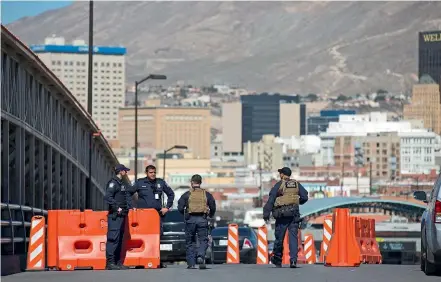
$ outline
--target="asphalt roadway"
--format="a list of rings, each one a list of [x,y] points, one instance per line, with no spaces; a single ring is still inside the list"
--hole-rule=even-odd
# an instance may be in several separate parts
[[[272,281],[301,281],[324,282],[418,282],[441,281],[437,276],[431,277],[427,276],[419,269],[419,265],[362,265],[356,268],[347,268],[325,267],[321,265],[302,265],[296,269],[291,269],[287,266],[281,269],[277,269],[272,265],[207,265],[207,270],[192,269],[188,270],[185,265],[173,265],[163,269],[153,269],[149,270],[137,269],[114,271],[99,271],[85,270],[68,272],[64,271],[28,272],[2,277],[2,282],[102,282],[118,281],[125,282],[154,282],[159,281],[166,282],[170,281],[189,282],[210,282],[225,281],[230,282],[239,281],[243,282],[247,281],[251,282]]]

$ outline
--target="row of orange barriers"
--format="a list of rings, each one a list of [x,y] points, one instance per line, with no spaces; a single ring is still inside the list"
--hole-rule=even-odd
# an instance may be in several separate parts
[[[334,266],[351,267],[358,266],[362,263],[375,264],[382,264],[382,256],[376,241],[375,226],[375,220],[358,217],[350,216],[349,209],[343,208],[334,209],[334,215],[325,217],[323,232],[323,240],[321,246],[319,258],[316,254],[315,242],[312,234],[305,234],[304,246],[302,240],[301,230],[299,230],[298,237],[298,264],[309,264],[322,263],[326,266]],[[237,224],[230,224],[229,229],[227,259],[227,263],[239,263],[240,259],[239,254]],[[257,264],[268,264],[268,253],[267,230],[265,226],[261,226],[258,230]],[[284,240],[283,256],[282,263],[288,265],[290,261],[289,250],[289,238],[286,232]]]
[[[87,210],[83,212],[76,210],[49,210],[48,215],[47,240],[47,268],[57,270],[65,270],[86,269],[103,270],[106,266],[106,249],[108,212]],[[121,260],[127,266],[150,268],[158,268],[160,263],[160,218],[155,209],[138,209],[129,212],[122,249]],[[36,244],[33,237],[41,238],[41,229],[37,228],[42,222],[44,227],[44,218],[35,216],[32,220],[28,257],[28,270],[45,270],[44,259],[44,233],[43,240]]]
[[[47,268],[61,270],[91,269],[100,270],[105,269],[106,263],[105,255],[108,212],[87,210],[83,212],[76,210],[52,210],[48,212],[47,243],[47,250],[45,246],[45,218],[40,216],[35,216],[32,220],[28,257],[28,270],[45,270],[45,250],[47,253]],[[381,263],[382,259],[375,236],[375,220],[349,216],[349,209],[335,209],[333,216],[325,218],[324,232],[319,261],[328,266],[357,266],[361,263]],[[123,245],[121,259],[126,266],[150,268],[158,268],[160,264],[160,219],[158,213],[152,209],[138,209],[129,213]],[[301,230],[298,232],[298,264],[304,263],[313,264],[317,262],[315,244],[312,234],[305,234],[304,248],[301,239]],[[229,224],[226,261],[231,264],[240,263],[238,224]],[[266,226],[262,226],[258,231],[257,264],[269,264],[269,258]],[[285,233],[282,264],[289,264],[289,236]]]
[[[350,216],[350,211],[346,208],[339,208],[334,210],[332,220],[333,226],[332,228],[333,232],[327,249],[323,255],[324,259],[324,264],[327,266],[332,266],[351,267],[358,266],[362,263],[377,264],[382,264],[382,256],[376,241],[375,228],[375,219],[365,219],[358,217]]]

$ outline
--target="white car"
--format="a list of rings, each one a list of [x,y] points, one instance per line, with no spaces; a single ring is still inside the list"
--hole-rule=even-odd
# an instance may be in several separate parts
[[[414,192],[414,198],[427,203],[427,207],[422,216],[421,221],[421,270],[425,272],[426,275],[431,275],[441,270],[441,173],[440,173],[437,180],[434,185],[430,195],[428,195],[423,191],[418,191]]]

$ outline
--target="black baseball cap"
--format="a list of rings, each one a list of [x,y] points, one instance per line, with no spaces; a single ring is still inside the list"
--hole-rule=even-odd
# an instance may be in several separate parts
[[[201,184],[202,182],[202,177],[198,174],[196,174],[192,176],[191,181],[192,182],[196,183],[197,184]]]
[[[286,167],[282,167],[284,168],[278,169],[278,172],[283,174],[287,176],[291,176],[292,172],[290,168]]]
[[[122,164],[117,164],[115,167],[115,172],[118,173],[121,171],[129,171],[131,170]]]

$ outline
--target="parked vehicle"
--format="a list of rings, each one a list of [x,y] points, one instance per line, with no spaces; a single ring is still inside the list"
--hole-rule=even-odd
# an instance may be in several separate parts
[[[441,269],[441,172],[437,179],[429,196],[423,191],[418,191],[414,192],[414,198],[427,203],[427,207],[422,216],[421,221],[421,269],[427,275],[433,274]]]
[[[182,261],[186,261],[186,248],[185,229],[185,225],[184,216],[176,210],[168,211],[163,219],[163,234],[160,240],[160,254],[162,262],[167,262],[172,263]],[[211,249],[211,237],[210,239],[206,259],[206,263],[211,263],[211,258],[210,253],[208,253]]]
[[[243,227],[239,227],[239,240],[240,262],[242,263],[255,264],[257,260],[257,235],[254,229],[250,227],[245,227],[241,226]],[[228,227],[218,227],[213,229],[211,233],[212,239],[212,245],[211,249],[207,250],[207,257],[212,257],[214,263],[225,263],[227,255],[228,233]]]

